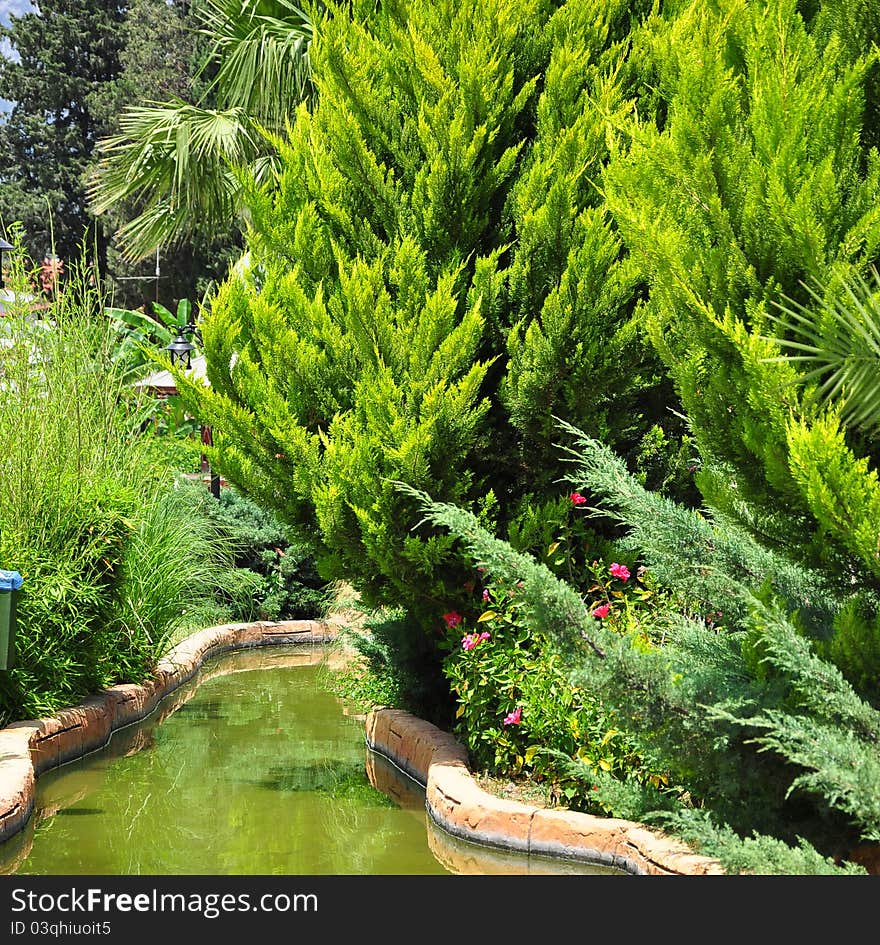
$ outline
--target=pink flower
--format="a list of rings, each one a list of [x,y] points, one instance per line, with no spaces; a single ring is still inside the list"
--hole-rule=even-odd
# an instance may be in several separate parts
[[[482,598],[484,602],[488,602],[490,598],[490,594],[488,588],[487,588],[483,590],[482,594]]]
[[[581,505],[586,503],[587,499],[582,495],[578,492],[572,492],[569,497],[571,502],[575,505]]]
[[[611,575],[618,578],[625,582],[631,577],[629,569],[624,565],[616,563],[612,563],[609,568]]]
[[[521,723],[522,707],[517,707],[516,709],[505,716],[503,723],[506,726],[513,725],[517,725]]]
[[[465,651],[469,651],[475,648],[480,643],[490,638],[490,634],[486,631],[479,634],[475,633],[468,634],[463,637],[461,643],[462,647]]]
[[[457,612],[453,611],[443,615],[443,618],[448,628],[452,629],[462,622],[462,617]]]
[[[600,619],[604,618],[608,615],[610,608],[609,604],[606,603],[599,606],[591,611],[592,616]]]

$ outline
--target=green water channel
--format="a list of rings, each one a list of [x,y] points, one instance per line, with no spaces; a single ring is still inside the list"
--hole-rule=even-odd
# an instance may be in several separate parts
[[[241,650],[208,661],[195,678],[171,694],[148,719],[115,733],[105,748],[39,777],[34,812],[27,828],[0,846],[0,873],[63,875],[401,875],[449,873],[608,873],[603,867],[510,854],[459,841],[435,827],[426,814],[423,788],[365,746],[362,720],[348,716],[322,683],[323,647],[301,646]]]

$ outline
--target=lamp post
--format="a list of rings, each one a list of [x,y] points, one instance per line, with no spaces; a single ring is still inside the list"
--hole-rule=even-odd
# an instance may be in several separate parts
[[[6,288],[3,277],[3,254],[8,251],[13,250],[15,247],[4,239],[0,238],[0,289]]]
[[[164,348],[169,354],[172,365],[181,365],[187,370],[191,368],[192,354],[196,346],[184,336],[188,335],[199,338],[197,327],[191,322],[186,325],[178,328],[176,337]],[[220,499],[220,476],[207,466],[210,476],[210,491],[215,498]],[[210,427],[202,425],[201,429],[202,443],[208,446],[213,445],[212,431]],[[207,465],[206,456],[202,454],[203,471]]]
[[[165,350],[169,352],[172,365],[181,365],[188,370],[191,366],[192,351],[196,348],[183,334],[189,330],[194,331],[194,326],[187,325],[178,329],[176,337],[166,346]]]

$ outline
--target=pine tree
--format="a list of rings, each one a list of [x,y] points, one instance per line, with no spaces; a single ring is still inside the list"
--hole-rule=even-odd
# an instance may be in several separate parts
[[[86,208],[84,175],[97,139],[103,130],[88,105],[90,93],[118,74],[121,37],[119,29],[125,14],[125,5],[115,0],[42,0],[38,8],[19,17],[13,16],[9,26],[0,29],[0,38],[9,41],[16,58],[0,59],[0,96],[13,103],[9,117],[0,127],[0,206],[5,227],[18,220],[24,225],[28,250],[36,260],[52,249],[64,259],[79,258],[81,244],[85,239],[104,268],[107,240],[102,228],[95,225]]]

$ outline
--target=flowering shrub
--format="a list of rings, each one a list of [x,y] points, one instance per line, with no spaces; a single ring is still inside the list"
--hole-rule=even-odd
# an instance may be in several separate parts
[[[662,643],[665,638],[664,629],[671,615],[678,609],[668,593],[657,586],[647,569],[641,565],[633,572],[625,565],[616,562],[606,565],[602,560],[593,560],[588,567],[589,577],[584,596],[589,611],[594,618],[606,621],[611,628],[623,633],[634,633],[641,644],[648,646]]]
[[[645,643],[663,641],[664,611],[674,612],[681,609],[680,601],[676,607],[668,593],[661,591],[646,568],[631,560],[621,560],[619,548],[590,529],[585,508],[588,501],[580,492],[575,491],[532,511],[528,526],[515,529],[512,543],[520,550],[529,551],[561,579],[581,591],[588,610],[595,619],[607,621],[612,628],[622,633],[636,631]],[[488,591],[483,591],[483,601],[488,602]],[[720,619],[711,615],[708,621]]]
[[[570,684],[556,654],[551,654],[529,627],[521,608],[517,584],[498,582],[474,591],[475,599],[485,607],[476,619],[477,629],[462,632],[466,621],[451,623],[447,619],[444,670],[457,701],[455,733],[468,748],[474,766],[490,774],[509,776],[526,774],[548,786],[550,796],[573,808],[608,814],[588,783],[574,780],[545,749],[557,750],[595,770],[621,776],[648,777],[640,759],[618,729],[613,717],[592,694]],[[600,604],[596,609],[610,614],[611,603]],[[618,584],[621,578],[609,578]]]
[[[610,574],[624,582],[628,581],[631,575],[631,573],[626,566],[615,562],[610,565],[609,570]]]

